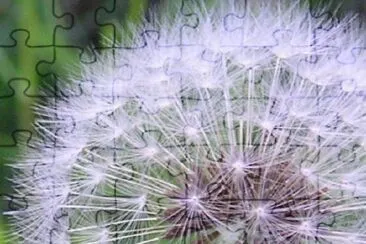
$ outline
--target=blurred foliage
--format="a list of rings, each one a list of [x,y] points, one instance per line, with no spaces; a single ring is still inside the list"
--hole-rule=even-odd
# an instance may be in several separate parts
[[[51,62],[54,55],[54,40],[58,45],[83,46],[100,46],[103,36],[107,39],[112,39],[115,30],[102,25],[98,26],[94,23],[95,8],[104,5],[112,6],[113,0],[55,0],[55,12],[53,13],[53,0],[0,0],[0,26],[2,33],[0,37],[0,115],[0,193],[11,193],[7,178],[11,172],[5,165],[11,163],[19,152],[18,147],[14,146],[14,131],[20,128],[32,131],[32,122],[34,117],[30,105],[35,103],[37,99],[25,96],[24,91],[28,94],[37,94],[40,88],[54,83],[57,78],[56,76],[42,76],[34,69],[42,59]],[[116,0],[118,6],[110,17],[106,17],[104,23],[114,23],[116,27],[121,27],[125,32],[117,32],[117,41],[130,35],[129,26],[139,24],[147,9],[153,9],[163,14],[167,14],[162,6],[170,0]],[[73,48],[65,48],[57,53],[57,62],[48,70],[42,70],[42,74],[53,72],[64,76],[71,64],[74,73],[78,71],[77,67],[80,60],[79,49]],[[364,11],[366,7],[366,0],[342,1],[338,0],[331,4],[335,9],[342,5],[343,13],[351,10]],[[54,31],[57,25],[65,25],[62,15],[65,11],[73,14],[78,25],[68,31],[61,28],[55,38]],[[331,2],[326,0],[309,0],[315,9]],[[5,243],[1,230],[5,229],[4,220],[0,214],[0,243]],[[18,79],[8,82],[13,77],[26,77],[31,84],[28,88],[25,79]],[[0,201],[0,210],[5,208],[6,201]],[[11,32],[16,29],[23,29],[23,31]],[[1,96],[10,95],[4,100]],[[60,17],[56,18],[54,14]]]

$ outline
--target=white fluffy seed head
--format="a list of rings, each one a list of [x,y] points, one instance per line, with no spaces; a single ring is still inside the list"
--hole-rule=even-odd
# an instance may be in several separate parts
[[[85,66],[81,77],[74,79],[74,84],[63,88],[70,96],[36,107],[40,117],[36,124],[40,140],[31,146],[21,161],[14,165],[16,172],[13,179],[17,193],[27,200],[28,208],[9,210],[16,235],[25,243],[155,243],[160,241],[194,243],[302,243],[309,242],[342,243],[352,239],[354,243],[366,243],[365,225],[366,189],[365,145],[366,119],[364,68],[366,57],[365,31],[355,18],[349,17],[336,21],[328,14],[317,14],[299,1],[230,1],[209,4],[184,2],[173,6],[174,18],[156,16],[141,29],[135,28],[134,38],[110,52],[106,51],[98,57],[97,62]]]

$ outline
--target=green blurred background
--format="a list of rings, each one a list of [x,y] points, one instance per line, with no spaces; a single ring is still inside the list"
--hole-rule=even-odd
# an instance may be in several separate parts
[[[6,165],[14,162],[22,147],[19,145],[26,143],[29,138],[34,117],[32,110],[32,105],[45,98],[39,96],[44,89],[47,95],[51,95],[55,91],[51,88],[57,79],[66,77],[72,66],[72,71],[77,74],[80,61],[89,63],[87,51],[102,46],[102,36],[114,40],[114,26],[123,26],[127,23],[138,24],[145,13],[146,9],[151,8],[160,1],[136,0],[124,0],[120,1],[106,0],[0,0],[0,143],[0,244],[5,244],[4,232],[7,230],[6,219],[1,213],[8,208],[9,200],[7,196],[11,195],[11,188],[8,179],[12,172]],[[119,41],[121,33],[119,34],[115,41]]]
[[[101,36],[106,37],[114,42],[118,42],[129,34],[127,30],[123,33],[116,31],[115,27],[127,26],[127,23],[139,24],[149,8],[161,14],[165,14],[162,6],[169,1],[181,1],[179,0],[51,0],[0,0],[0,143],[0,244],[5,244],[4,237],[1,233],[7,229],[6,220],[1,213],[7,206],[8,202],[5,196],[11,193],[10,185],[7,179],[11,173],[6,164],[11,164],[20,151],[20,147],[16,142],[26,143],[32,129],[33,115],[31,105],[44,98],[38,96],[41,90],[47,89],[49,96],[54,91],[48,88],[56,83],[57,78],[65,77],[71,66],[74,73],[78,73],[78,65],[81,61],[86,63],[92,61],[86,53],[96,47],[103,47]],[[353,11],[359,12],[363,15],[366,8],[366,0],[336,0],[332,4],[336,9],[339,5],[342,13]],[[311,0],[312,6],[317,6],[331,2],[326,0]],[[98,24],[94,21],[98,18]]]

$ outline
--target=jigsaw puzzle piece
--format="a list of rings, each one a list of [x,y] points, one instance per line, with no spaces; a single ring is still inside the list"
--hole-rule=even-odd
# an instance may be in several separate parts
[[[54,45],[54,30],[58,28],[69,28],[72,24],[69,16],[57,14],[58,4],[58,0],[46,1],[29,0],[31,1],[3,1],[0,5],[1,11],[0,20],[2,24],[2,34],[0,37],[0,46],[16,46],[16,42],[12,36],[13,32],[22,32],[28,35],[28,45],[40,47],[41,46],[50,46]],[[15,19],[18,21],[13,21]]]
[[[37,65],[43,60],[52,59],[53,55],[53,48],[50,46],[33,46],[29,44],[30,39],[31,37],[29,32],[19,31],[15,31],[11,33],[10,38],[14,41],[14,45],[4,46],[0,47],[0,67],[9,67],[1,70],[0,77],[4,84],[9,83],[13,80],[18,80],[22,79],[28,81],[29,85],[27,92],[31,93],[31,90],[35,90],[37,85],[39,85],[35,81],[41,80],[39,74],[36,70]],[[31,84],[29,81],[33,81]]]
[[[34,97],[28,96],[32,94],[33,86],[31,89],[29,80],[21,79],[13,79],[6,83],[0,83],[0,111],[3,111],[2,115],[5,118],[0,120],[0,149],[3,147],[16,147],[17,145],[15,136],[18,134],[12,134],[20,128],[24,131],[31,131],[32,127],[29,121],[33,118],[32,110],[29,105],[35,103]]]
[[[53,10],[59,16],[69,15],[72,24],[65,28],[59,28],[55,29],[55,45],[75,48],[76,47],[82,48],[88,45],[91,39],[94,45],[99,45],[99,40],[98,32],[104,33],[108,33],[112,24],[109,25],[105,24],[99,24],[97,20],[100,11],[113,12],[116,8],[116,1],[112,0],[103,1],[97,0],[90,1],[77,1],[76,3],[72,1],[60,1],[62,7],[58,10]],[[121,2],[123,6],[127,1],[117,1],[117,3]],[[62,38],[66,36],[68,39]],[[108,28],[105,31],[104,28]]]
[[[100,32],[107,37],[109,41],[108,43],[104,43],[103,47],[117,47],[123,35],[123,38],[127,37],[130,38],[132,33],[130,28],[125,23],[127,19],[137,24],[141,21],[143,14],[147,4],[147,0],[127,1],[118,1],[114,0],[109,2],[104,6],[99,7],[95,12],[95,24],[100,28]],[[125,30],[122,32],[116,28],[122,28]]]
[[[60,78],[65,78],[61,74],[69,73],[70,69],[75,75],[80,70],[81,66],[80,64],[88,64],[96,62],[96,49],[86,49],[77,47],[58,46],[54,48],[54,56],[44,59],[37,64],[36,71],[43,79],[49,79],[54,80]]]

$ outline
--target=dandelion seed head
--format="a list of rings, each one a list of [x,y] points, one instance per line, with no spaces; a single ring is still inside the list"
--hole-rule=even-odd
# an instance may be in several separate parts
[[[15,234],[25,243],[155,243],[162,241],[172,243],[330,243],[366,243],[365,212],[366,200],[365,134],[366,118],[364,70],[365,51],[364,26],[353,16],[337,20],[322,8],[319,13],[298,1],[231,1],[208,3],[183,1],[183,6],[172,4],[173,18],[154,15],[140,27],[131,27],[133,38],[97,56],[96,62],[84,65],[80,77],[72,78],[73,83],[60,88],[65,96],[36,106],[38,138],[14,166],[14,186],[18,195],[27,197],[30,206],[26,209],[9,211]],[[197,17],[198,23],[186,23],[191,17]]]

